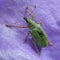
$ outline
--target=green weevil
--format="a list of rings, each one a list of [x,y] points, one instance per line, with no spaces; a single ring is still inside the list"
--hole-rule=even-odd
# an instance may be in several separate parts
[[[28,10],[28,7],[26,7],[26,12],[30,13],[28,14],[32,16],[32,19],[28,18],[29,17],[24,17],[24,21],[25,20],[27,24],[29,29],[30,29],[24,41],[24,44],[26,42],[29,35],[30,33],[31,35],[33,40],[32,41],[36,50],[36,51],[40,56],[40,52],[37,46],[37,45],[41,47],[42,48],[43,48],[49,45],[53,45],[52,44],[48,39],[47,35],[41,26],[41,23],[37,24],[39,23],[34,22],[34,17],[32,13]],[[6,26],[8,27],[12,27],[23,28],[28,28],[25,26],[17,26],[13,24],[14,25],[9,24],[11,25],[7,24]]]

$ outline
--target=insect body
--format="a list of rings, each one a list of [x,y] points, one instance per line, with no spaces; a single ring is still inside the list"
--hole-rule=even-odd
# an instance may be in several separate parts
[[[24,17],[24,19],[27,23],[30,30],[30,32],[36,44],[40,46],[41,47],[46,47],[47,46],[49,42],[46,34],[40,25],[40,24],[35,23],[33,20],[26,17]]]

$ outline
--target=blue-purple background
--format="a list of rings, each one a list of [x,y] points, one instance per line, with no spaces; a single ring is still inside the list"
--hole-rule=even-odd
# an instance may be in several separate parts
[[[0,0],[0,60],[60,60],[60,40],[59,42],[60,38],[60,0]],[[26,14],[25,13],[25,6],[26,6],[28,5],[30,9],[31,10],[33,11],[34,8],[34,11],[33,13],[35,17],[35,21],[37,22],[41,21],[42,22],[42,26],[46,33],[47,33],[49,40],[54,44],[52,45],[54,46],[50,47],[43,48],[40,56],[38,56],[34,50],[28,43],[24,44],[23,45],[24,38],[25,38],[28,31],[28,29],[23,29],[13,28],[9,28],[5,27],[5,24],[9,24],[17,22],[17,25],[23,26],[21,25],[27,25],[25,21],[24,22],[23,18]],[[36,8],[35,10],[34,7],[36,4]],[[30,36],[29,38],[31,38]]]

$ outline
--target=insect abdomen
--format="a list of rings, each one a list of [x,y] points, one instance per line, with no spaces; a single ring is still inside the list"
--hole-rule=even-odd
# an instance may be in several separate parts
[[[34,40],[38,46],[39,45],[41,47],[46,47],[48,44],[48,40],[47,38],[44,34],[42,35],[43,34],[39,35],[39,33],[37,31],[31,30],[31,34],[34,39]]]

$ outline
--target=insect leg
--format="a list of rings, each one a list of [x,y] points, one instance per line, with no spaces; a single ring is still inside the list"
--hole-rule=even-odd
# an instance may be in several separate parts
[[[42,25],[42,22],[38,22],[40,23],[36,23]]]
[[[15,25],[11,24],[7,24],[4,26],[8,27],[12,27],[21,28],[27,28],[27,26],[18,26],[14,24]]]
[[[51,43],[49,39],[48,41],[48,45],[51,46],[53,45],[52,42]]]
[[[40,55],[40,52],[34,40],[32,40],[34,47],[38,55]]]
[[[30,31],[29,31],[24,41],[24,43],[26,43],[29,35],[30,33]]]
[[[30,10],[29,11],[28,6],[26,6],[26,13],[27,13],[31,16],[33,17],[30,19],[34,20],[34,16]]]

